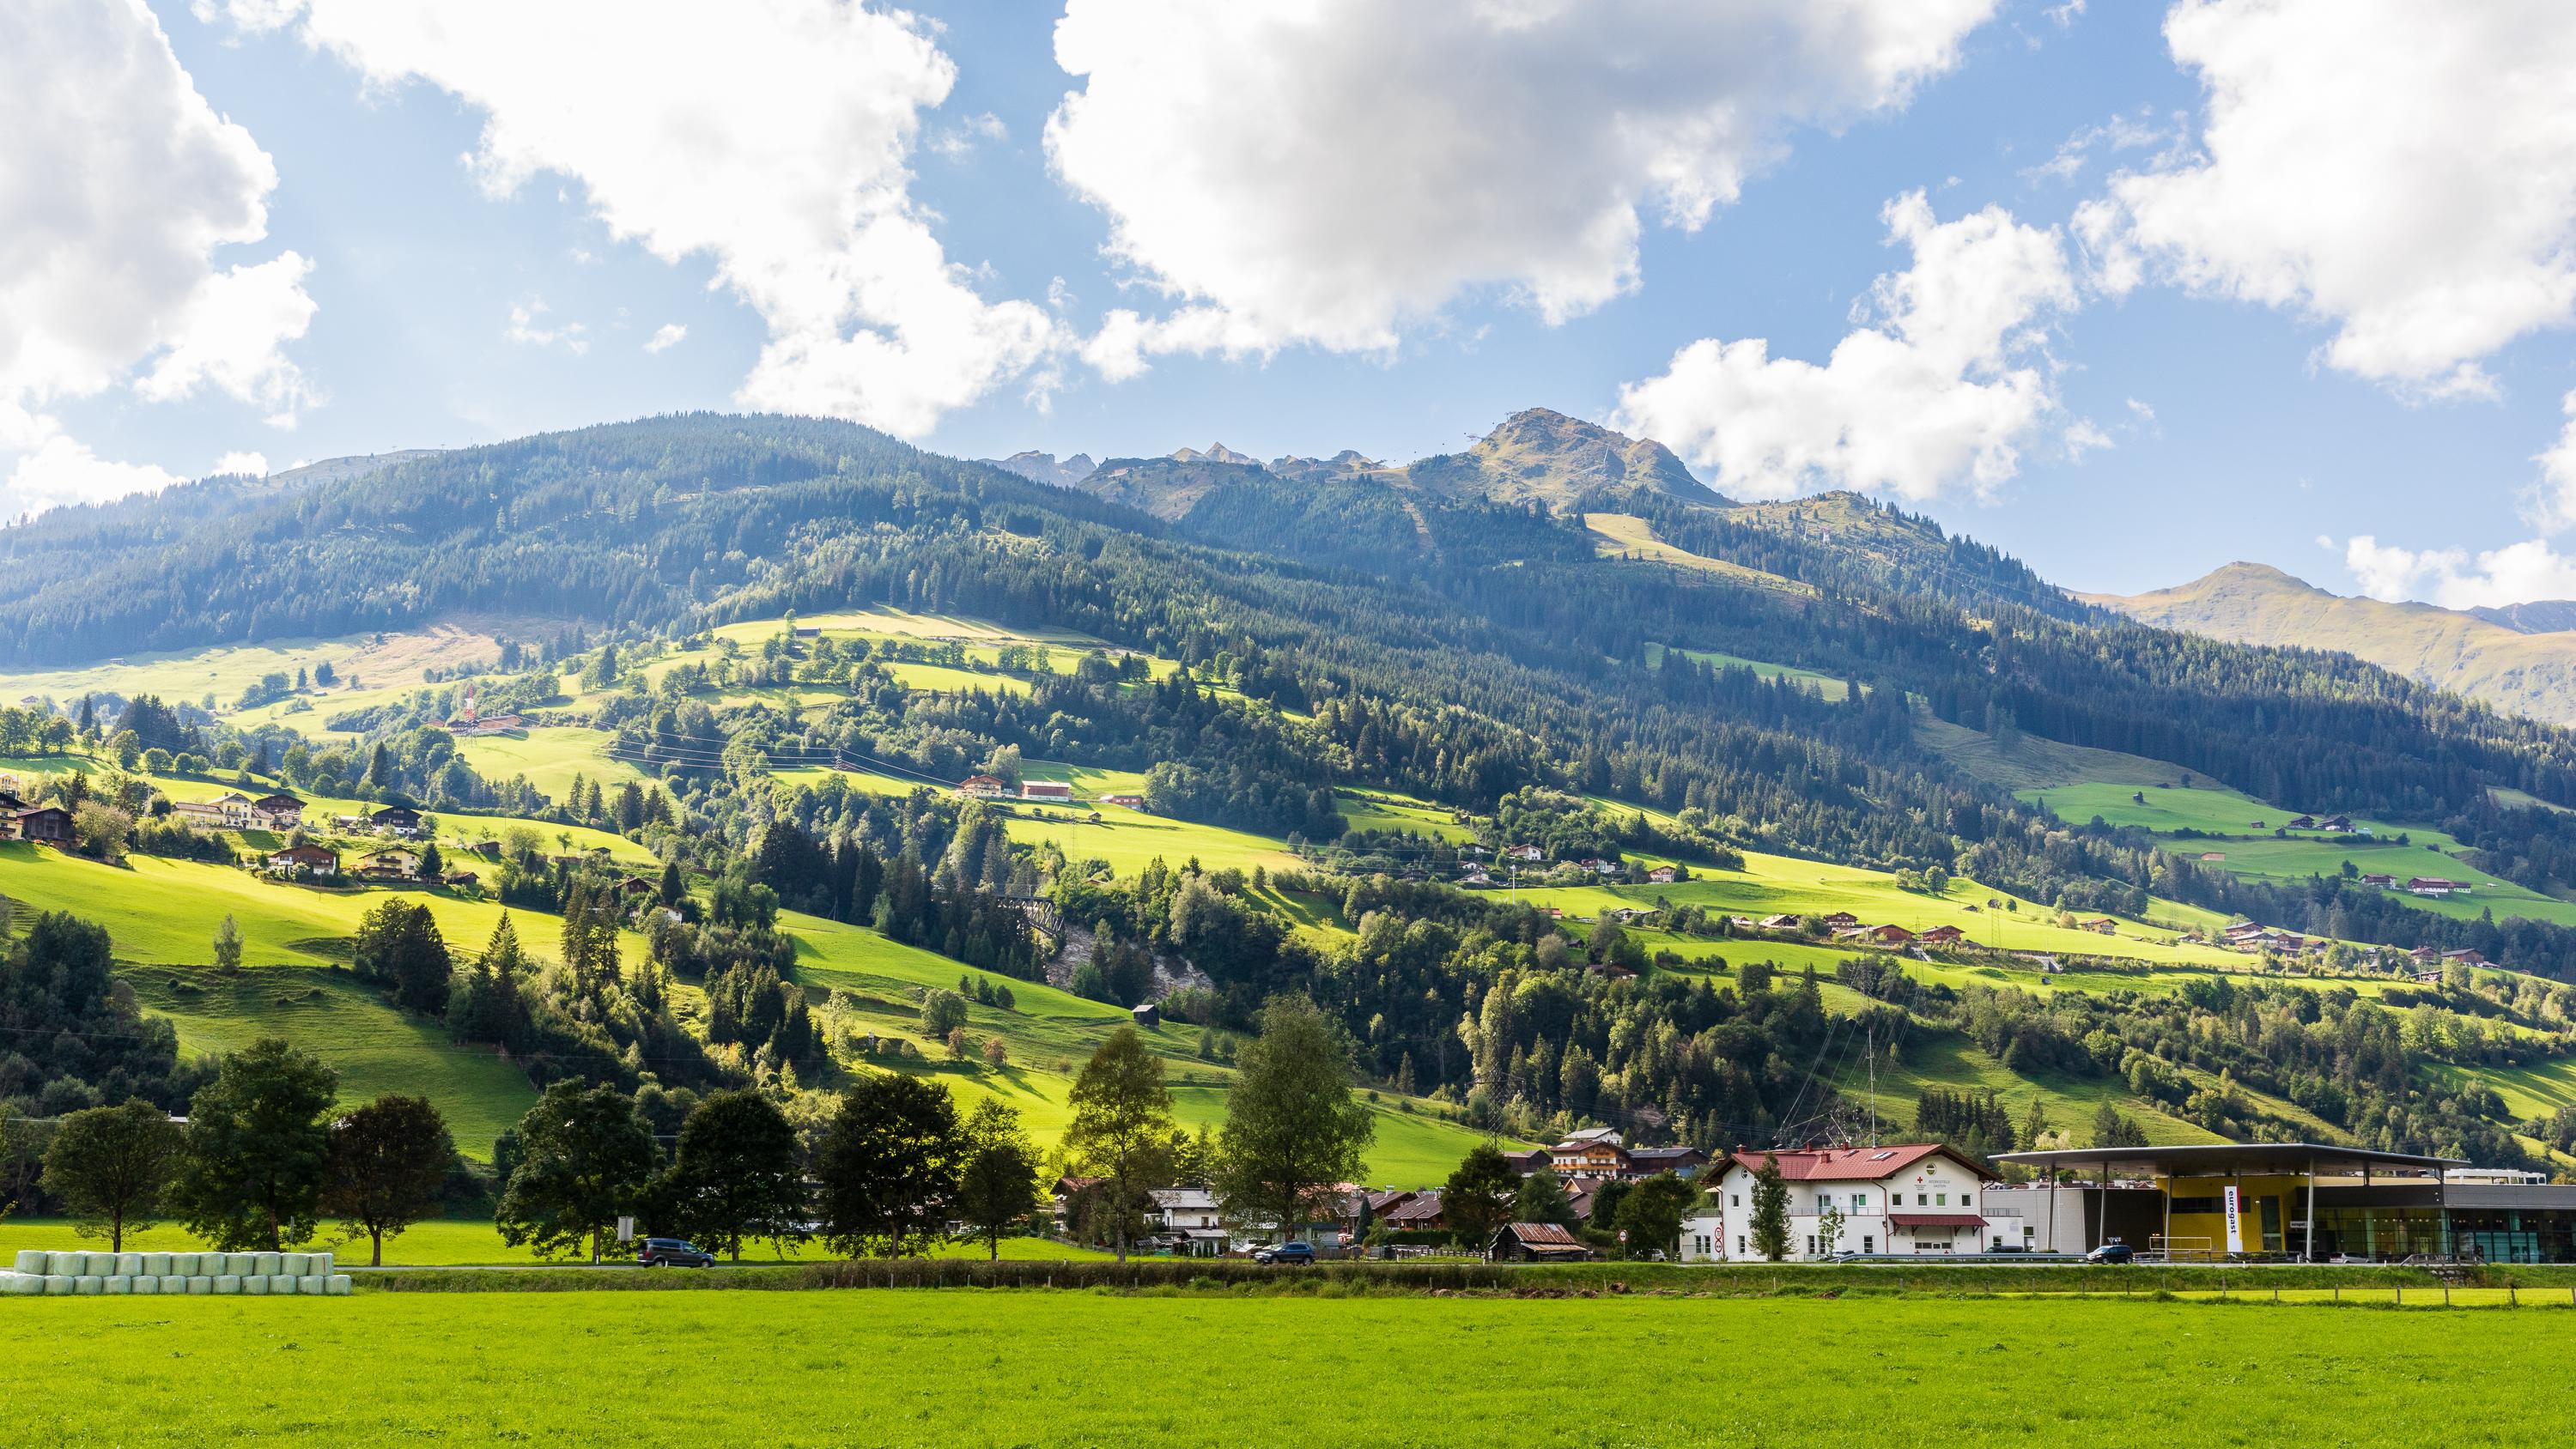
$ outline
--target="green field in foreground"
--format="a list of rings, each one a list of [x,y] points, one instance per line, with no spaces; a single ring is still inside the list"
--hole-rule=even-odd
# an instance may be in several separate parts
[[[416,1439],[653,1445],[1494,1444],[1638,1445],[1704,1443],[1720,1425],[1730,1444],[2057,1444],[2564,1444],[2576,1430],[2576,1404],[2544,1387],[2568,1322],[2556,1312],[2400,1312],[2109,1301],[1148,1297],[882,1290],[854,1293],[364,1294],[342,1299],[0,1299],[0,1335],[19,1387],[0,1435],[20,1444],[199,1444],[240,1439],[344,1444]],[[1163,1365],[1151,1386],[1112,1365]]]
[[[534,1264],[541,1261],[529,1249],[503,1244],[491,1221],[441,1219],[419,1223],[386,1243],[385,1266],[437,1267]],[[10,1219],[0,1222],[0,1265],[19,1249],[104,1251],[105,1240],[78,1237],[68,1219]],[[999,1256],[1008,1261],[1062,1261],[1107,1259],[1110,1255],[1046,1239],[1015,1237],[1002,1240]],[[181,1226],[167,1223],[126,1235],[126,1251],[195,1251],[209,1246]],[[363,1235],[344,1236],[338,1223],[326,1223],[319,1237],[301,1247],[334,1251],[341,1266],[367,1264],[369,1243]],[[824,1261],[836,1256],[819,1245],[781,1255],[765,1244],[745,1244],[743,1262]],[[933,1256],[983,1259],[986,1249],[979,1243],[952,1243],[934,1250]]]

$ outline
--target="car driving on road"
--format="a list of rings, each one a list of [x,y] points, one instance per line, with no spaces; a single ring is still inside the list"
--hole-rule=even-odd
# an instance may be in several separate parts
[[[647,1237],[638,1245],[637,1262],[644,1267],[711,1267],[715,1260],[712,1254],[698,1248],[690,1241],[673,1238]]]

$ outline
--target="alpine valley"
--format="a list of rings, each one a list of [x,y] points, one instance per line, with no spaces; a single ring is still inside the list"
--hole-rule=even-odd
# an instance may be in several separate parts
[[[1706,1149],[1851,1134],[1877,1119],[1981,1153],[2059,1143],[2303,1140],[2460,1155],[2489,1166],[2576,1168],[2576,735],[2552,635],[2347,601],[2303,605],[2316,628],[2254,628],[2235,600],[2299,587],[2248,569],[2154,601],[2077,598],[1993,549],[1852,493],[1741,503],[1709,491],[1662,445],[1532,409],[1460,453],[1394,464],[1352,453],[1258,461],[1219,445],[1158,456],[953,460],[844,422],[696,414],[190,484],[0,529],[0,760],[16,835],[0,847],[10,934],[0,1098],[37,1117],[138,1093],[180,1110],[218,1052],[281,1035],[335,1066],[349,1100],[399,1089],[435,1101],[476,1163],[554,1079],[614,1082],[668,1130],[714,1089],[760,1082],[808,1098],[863,1073],[907,1072],[1015,1106],[1043,1141],[1064,1129],[1073,1072],[1115,1025],[1141,1020],[1189,1126],[1219,1120],[1266,998],[1305,993],[1347,1034],[1376,1124],[1371,1179],[1436,1184],[1483,1135],[1549,1143],[1588,1125]],[[2393,618],[2425,638],[2399,652],[2365,647]]]

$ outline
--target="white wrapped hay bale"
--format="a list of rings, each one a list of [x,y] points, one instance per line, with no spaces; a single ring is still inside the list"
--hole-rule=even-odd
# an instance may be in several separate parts
[[[101,1275],[83,1274],[73,1279],[75,1294],[82,1296],[94,1296],[103,1294],[105,1278]]]
[[[199,1254],[191,1252],[175,1252],[169,1255],[169,1264],[164,1272],[184,1278],[197,1276],[199,1269],[198,1264]]]
[[[237,1277],[248,1277],[260,1271],[257,1266],[257,1255],[252,1253],[233,1253],[225,1255],[224,1273]]]
[[[47,1296],[68,1296],[75,1292],[77,1280],[72,1276],[48,1275],[43,1281]]]
[[[296,1292],[303,1296],[322,1296],[328,1294],[331,1276],[326,1274],[307,1274],[296,1279]]]
[[[133,1277],[129,1275],[118,1274],[105,1276],[101,1280],[103,1293],[110,1295],[129,1295],[132,1291]]]
[[[185,1278],[186,1292],[191,1295],[209,1295],[215,1292],[215,1277],[203,1275],[193,1275]]]
[[[255,1265],[252,1271],[261,1276],[274,1276],[281,1271],[280,1265],[281,1253],[262,1251],[253,1255]]]
[[[293,1295],[298,1292],[299,1276],[281,1273],[269,1276],[267,1292],[272,1295]]]
[[[85,1265],[81,1270],[82,1275],[104,1277],[118,1272],[116,1265],[117,1254],[110,1252],[85,1252],[83,1256]]]
[[[137,1275],[129,1280],[130,1284],[129,1290],[132,1294],[143,1295],[157,1295],[160,1290],[161,1279],[158,1275]]]
[[[84,1271],[86,1255],[78,1251],[54,1251],[47,1254],[48,1265],[45,1271],[50,1276],[76,1276]]]
[[[5,1291],[12,1296],[32,1296],[41,1295],[47,1291],[48,1280],[45,1275],[13,1272],[6,1278]]]
[[[348,1296],[352,1288],[352,1278],[347,1275],[331,1275],[328,1280],[328,1293],[333,1296]]]
[[[190,1285],[193,1279],[185,1275],[163,1275],[158,1280],[158,1292],[164,1295],[181,1295],[191,1291]]]
[[[237,1291],[244,1296],[266,1296],[270,1279],[267,1275],[251,1274],[236,1276]]]
[[[275,1271],[279,1274],[301,1277],[311,1272],[310,1263],[310,1254],[303,1252],[284,1252],[279,1255],[279,1265]]]
[[[140,1274],[144,1271],[142,1254],[138,1252],[132,1253],[119,1252],[115,1254],[115,1273],[129,1278]]]
[[[218,1295],[235,1295],[240,1293],[242,1280],[240,1276],[227,1273],[212,1278],[212,1291]]]
[[[165,1252],[148,1252],[141,1255],[142,1265],[139,1272],[156,1278],[169,1275],[172,1271],[171,1262],[172,1254]]]
[[[308,1275],[329,1276],[334,1272],[334,1255],[326,1250],[309,1254],[309,1265],[306,1271]]]
[[[50,1270],[51,1254],[43,1250],[19,1250],[15,1253],[14,1272],[24,1275],[45,1276]]]

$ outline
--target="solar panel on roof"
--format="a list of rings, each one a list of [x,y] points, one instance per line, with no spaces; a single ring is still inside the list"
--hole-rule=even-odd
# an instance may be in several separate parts
[[[1890,1159],[1898,1154],[1893,1150],[1885,1150],[1874,1154],[1872,1160],[1877,1160],[1881,1161]]]

